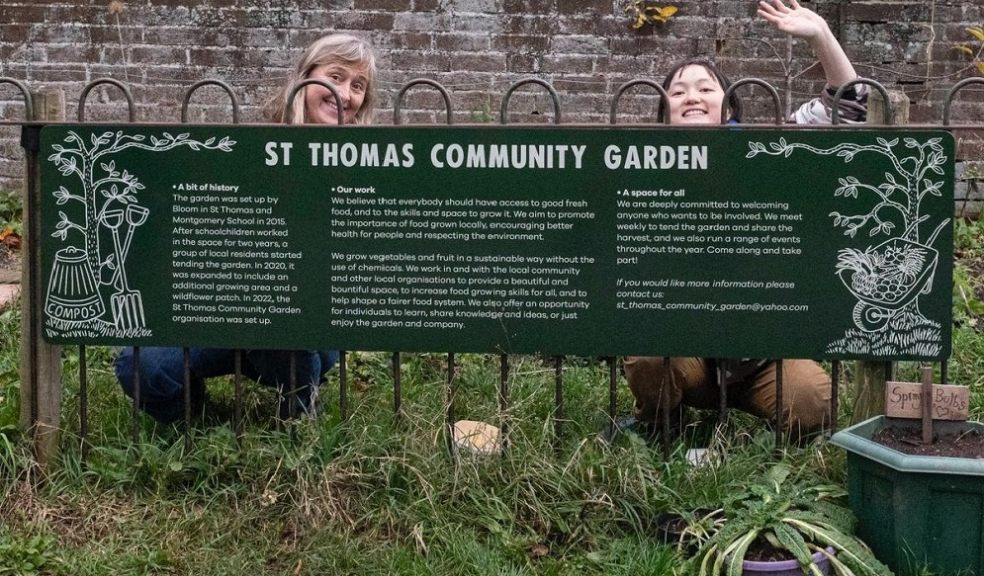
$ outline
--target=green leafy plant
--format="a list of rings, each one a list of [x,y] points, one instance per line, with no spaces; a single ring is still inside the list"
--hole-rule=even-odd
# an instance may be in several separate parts
[[[976,297],[976,293],[970,274],[966,267],[958,264],[953,268],[953,305],[955,318],[966,321],[972,326],[976,325],[976,316],[984,315],[984,304]]]
[[[962,218],[955,220],[953,231],[955,256],[953,275],[953,310],[955,322],[976,326],[978,316],[984,315],[984,305],[977,296],[980,285],[979,275],[970,267],[980,258],[980,251],[978,247],[982,233],[981,221],[970,221]]]
[[[7,445],[5,434],[9,436],[15,433],[19,416],[20,360],[20,307],[17,303],[0,311],[0,370],[0,485],[2,485],[3,471]]]
[[[55,543],[54,538],[49,535],[35,535],[27,537],[22,537],[0,532],[0,576],[30,576],[44,574],[48,574],[57,569],[60,563],[55,555],[53,550]]]
[[[23,232],[22,209],[22,203],[21,196],[18,192],[10,190],[0,190],[0,234],[7,232],[7,234],[13,233],[21,236]]]
[[[490,100],[486,100],[486,101],[472,109],[470,113],[472,121],[476,123],[490,123],[495,122],[497,118],[495,112],[492,108]]]
[[[700,545],[698,552],[690,561],[692,570],[701,576],[718,575],[736,576],[742,574],[742,564],[751,550],[763,549],[777,552],[798,560],[805,574],[820,576],[821,572],[810,556],[819,551],[828,558],[836,574],[840,576],[874,576],[891,574],[887,567],[877,560],[866,546],[853,536],[855,520],[850,511],[835,500],[846,495],[842,487],[820,483],[814,478],[794,479],[788,466],[778,463],[770,469],[760,481],[736,486],[736,492],[725,499],[722,508],[701,518],[695,534]],[[827,548],[833,548],[837,554],[830,554]]]
[[[631,22],[630,27],[639,30],[647,24],[651,25],[666,23],[672,16],[678,12],[678,7],[670,5],[661,7],[657,6],[650,0],[631,0],[625,6],[624,11],[630,16]]]

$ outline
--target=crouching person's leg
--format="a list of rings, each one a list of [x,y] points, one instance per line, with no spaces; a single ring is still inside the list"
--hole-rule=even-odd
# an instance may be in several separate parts
[[[184,417],[184,352],[182,348],[141,347],[139,357],[140,408],[158,420],[165,423],[177,421]],[[193,410],[201,405],[203,398],[203,376],[212,375],[203,373],[222,369],[219,364],[224,364],[228,351],[218,350],[191,349],[191,378],[193,397]],[[116,357],[115,370],[119,383],[126,394],[133,399],[135,392],[135,357],[133,348],[127,347]],[[204,366],[213,370],[203,370]]]
[[[818,433],[830,424],[831,378],[818,363],[808,360],[791,360],[783,360],[783,408],[782,412],[783,428],[794,440]],[[748,389],[735,400],[741,403],[739,407],[758,416],[774,421],[776,402],[776,377],[777,363],[772,363],[756,375],[752,382],[747,383]]]
[[[678,357],[670,358],[669,366],[673,376],[671,379],[663,357],[649,357],[631,356],[624,359],[625,374],[631,391],[635,399],[636,418],[657,427],[662,420],[662,406],[665,396],[673,421],[679,417],[679,408],[682,403],[700,408],[712,408],[716,407],[717,391],[711,384],[709,363],[702,358],[688,357]]]
[[[334,351],[327,352],[299,350],[295,351],[279,350],[250,350],[246,355],[250,368],[259,383],[274,387],[280,391],[279,414],[283,420],[291,416],[291,354],[293,354],[296,378],[294,382],[293,399],[293,416],[313,415],[317,407],[317,391],[326,374],[338,359],[338,353]]]

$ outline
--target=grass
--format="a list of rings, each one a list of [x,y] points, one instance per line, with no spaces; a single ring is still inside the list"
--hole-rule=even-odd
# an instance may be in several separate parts
[[[317,419],[294,423],[279,431],[270,424],[271,399],[265,390],[248,387],[246,399],[251,412],[241,449],[227,420],[195,427],[190,451],[180,430],[141,419],[141,442],[130,444],[130,407],[113,378],[111,349],[88,348],[91,450],[86,466],[81,462],[78,433],[77,350],[66,350],[61,459],[42,475],[15,425],[18,415],[17,343],[20,314],[16,308],[0,313],[0,574],[202,574],[671,574],[683,563],[677,549],[659,540],[654,521],[664,511],[712,507],[747,478],[762,474],[780,457],[799,474],[817,474],[828,482],[845,483],[844,455],[823,443],[776,448],[772,434],[759,421],[736,412],[722,431],[707,423],[697,435],[726,456],[715,465],[695,469],[686,463],[684,444],[667,456],[634,435],[620,436],[612,445],[599,441],[597,433],[607,425],[608,365],[593,358],[568,358],[565,363],[565,427],[559,442],[553,435],[554,362],[533,356],[510,357],[510,449],[504,457],[448,456],[442,431],[445,411],[446,355],[402,354],[403,413],[394,418],[389,354],[350,354],[350,418],[343,422],[337,410],[337,370],[326,387],[328,411]],[[981,281],[975,267],[984,257],[984,225],[970,224],[958,229],[957,248],[967,285],[955,289],[954,357],[949,365],[952,381],[972,386],[972,415],[980,419],[984,410],[979,385],[984,377],[984,343],[975,308]],[[494,356],[458,354],[456,416],[498,423],[499,358]],[[210,381],[214,413],[229,414],[233,395],[228,380]],[[621,381],[619,414],[630,413],[630,397]],[[902,364],[900,378],[916,372],[917,366]]]

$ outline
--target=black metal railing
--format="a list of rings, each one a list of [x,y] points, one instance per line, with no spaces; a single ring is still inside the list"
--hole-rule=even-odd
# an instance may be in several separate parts
[[[0,87],[12,84],[20,93],[25,105],[25,121],[3,121],[0,125],[19,126],[26,159],[27,215],[30,220],[27,242],[30,293],[24,292],[24,321],[35,327],[27,347],[27,365],[23,367],[22,378],[31,395],[30,428],[38,424],[38,328],[40,323],[38,228],[39,176],[39,130],[46,122],[35,121],[30,90],[25,84],[13,78],[0,78]],[[89,455],[89,406],[88,373],[85,345],[79,345],[79,415],[81,458],[84,463]],[[500,359],[498,402],[502,447],[508,448],[510,427],[509,355],[502,352]],[[547,92],[553,104],[554,124],[561,124],[560,97],[549,83],[534,77],[515,82],[505,93],[500,110],[500,124],[508,124],[510,99],[517,90],[525,86],[538,86]],[[448,450],[454,454],[453,434],[457,385],[455,352],[448,352],[446,366],[446,434]],[[414,86],[427,86],[439,91],[445,105],[447,125],[452,125],[452,99],[446,88],[431,79],[421,78],[409,81],[397,93],[393,106],[393,124],[402,125],[403,96]],[[554,361],[554,391],[553,432],[558,444],[564,433],[564,356],[555,356]],[[121,90],[127,103],[129,122],[136,122],[136,111],[129,87],[115,79],[105,78],[89,82],[83,89],[78,102],[77,122],[86,123],[86,100],[93,89],[105,83]],[[207,79],[193,84],[186,92],[181,104],[181,122],[186,124],[191,97],[202,86],[215,86],[223,90],[231,101],[232,123],[239,124],[240,105],[233,89],[221,80]],[[233,425],[237,441],[243,443],[242,350],[236,350],[234,360],[234,410]],[[618,378],[618,358],[607,356],[609,436],[617,434]],[[886,89],[875,80],[858,79],[841,87],[834,96],[831,117],[833,126],[840,125],[837,104],[847,89],[858,84],[868,85],[880,92],[885,102],[884,125],[891,126],[893,116]],[[666,106],[667,94],[657,82],[637,78],[620,86],[612,97],[609,123],[616,124],[619,103],[628,89],[644,85],[656,91],[661,107]],[[781,98],[774,87],[757,77],[736,81],[724,94],[725,101],[738,89],[750,85],[765,89],[771,97],[774,107],[773,125],[783,125]],[[140,348],[135,346],[133,357],[132,441],[136,444],[140,441]],[[950,125],[951,107],[957,93],[968,86],[984,84],[984,78],[968,78],[957,83],[948,92],[943,109],[942,127],[952,130],[981,130],[979,125]],[[184,349],[185,444],[190,448],[192,440],[192,395],[202,392],[192,390],[189,347]],[[836,431],[840,388],[843,371],[841,361],[833,361],[831,371],[830,432]],[[392,352],[393,407],[394,419],[399,420],[402,409],[401,351]],[[347,352],[339,352],[339,411],[343,420],[349,417]],[[780,446],[783,438],[783,359],[776,359],[776,441]],[[289,390],[279,390],[281,401],[287,401],[287,415],[295,416],[297,390],[296,355],[291,352]],[[669,449],[670,405],[664,398],[662,404],[664,448]],[[288,102],[306,85],[315,84],[329,89],[340,103],[340,96],[328,82],[306,79],[295,86]],[[719,421],[725,423],[728,411],[727,388],[721,385]],[[940,365],[942,383],[948,380],[947,361]],[[665,372],[670,379],[674,377],[669,367],[670,358],[664,356]],[[886,380],[892,377],[893,365],[889,361],[885,365]],[[715,376],[720,384],[723,380],[719,362]],[[664,395],[670,386],[663,386]]]

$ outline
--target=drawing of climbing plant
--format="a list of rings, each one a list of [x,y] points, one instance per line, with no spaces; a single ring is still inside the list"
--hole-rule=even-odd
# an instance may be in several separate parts
[[[152,333],[147,329],[141,293],[128,284],[125,265],[133,237],[149,216],[149,209],[140,205],[139,194],[146,188],[134,173],[118,165],[111,157],[129,148],[161,153],[179,147],[201,150],[231,151],[236,142],[226,137],[201,141],[191,138],[189,133],[174,135],[164,131],[159,137],[111,131],[91,135],[87,140],[74,131],[69,131],[62,144],[52,144],[53,153],[47,158],[63,176],[76,180],[75,184],[59,186],[52,194],[59,209],[57,222],[51,235],[69,245],[56,253],[49,275],[45,304],[48,328],[58,331],[85,331],[102,335],[111,334],[122,337],[145,336]],[[108,295],[110,318],[106,318]]]
[[[844,337],[830,344],[826,352],[877,355],[902,355],[937,356],[942,348],[941,324],[927,317],[919,310],[919,296],[931,293],[939,255],[933,246],[951,219],[945,218],[934,224],[924,212],[924,201],[929,197],[941,197],[944,183],[946,157],[940,138],[931,138],[922,143],[911,137],[889,140],[877,137],[874,144],[842,143],[827,149],[779,138],[775,143],[750,142],[746,158],[753,158],[761,154],[789,158],[797,149],[820,156],[835,156],[850,164],[857,156],[881,156],[891,167],[880,182],[866,182],[854,176],[839,178],[834,197],[858,200],[863,197],[869,200],[859,211],[831,211],[832,224],[853,240],[865,233],[871,242],[865,249],[844,248],[839,251],[834,273],[857,301],[852,312],[853,327],[846,331]],[[933,231],[924,239],[923,228]]]

